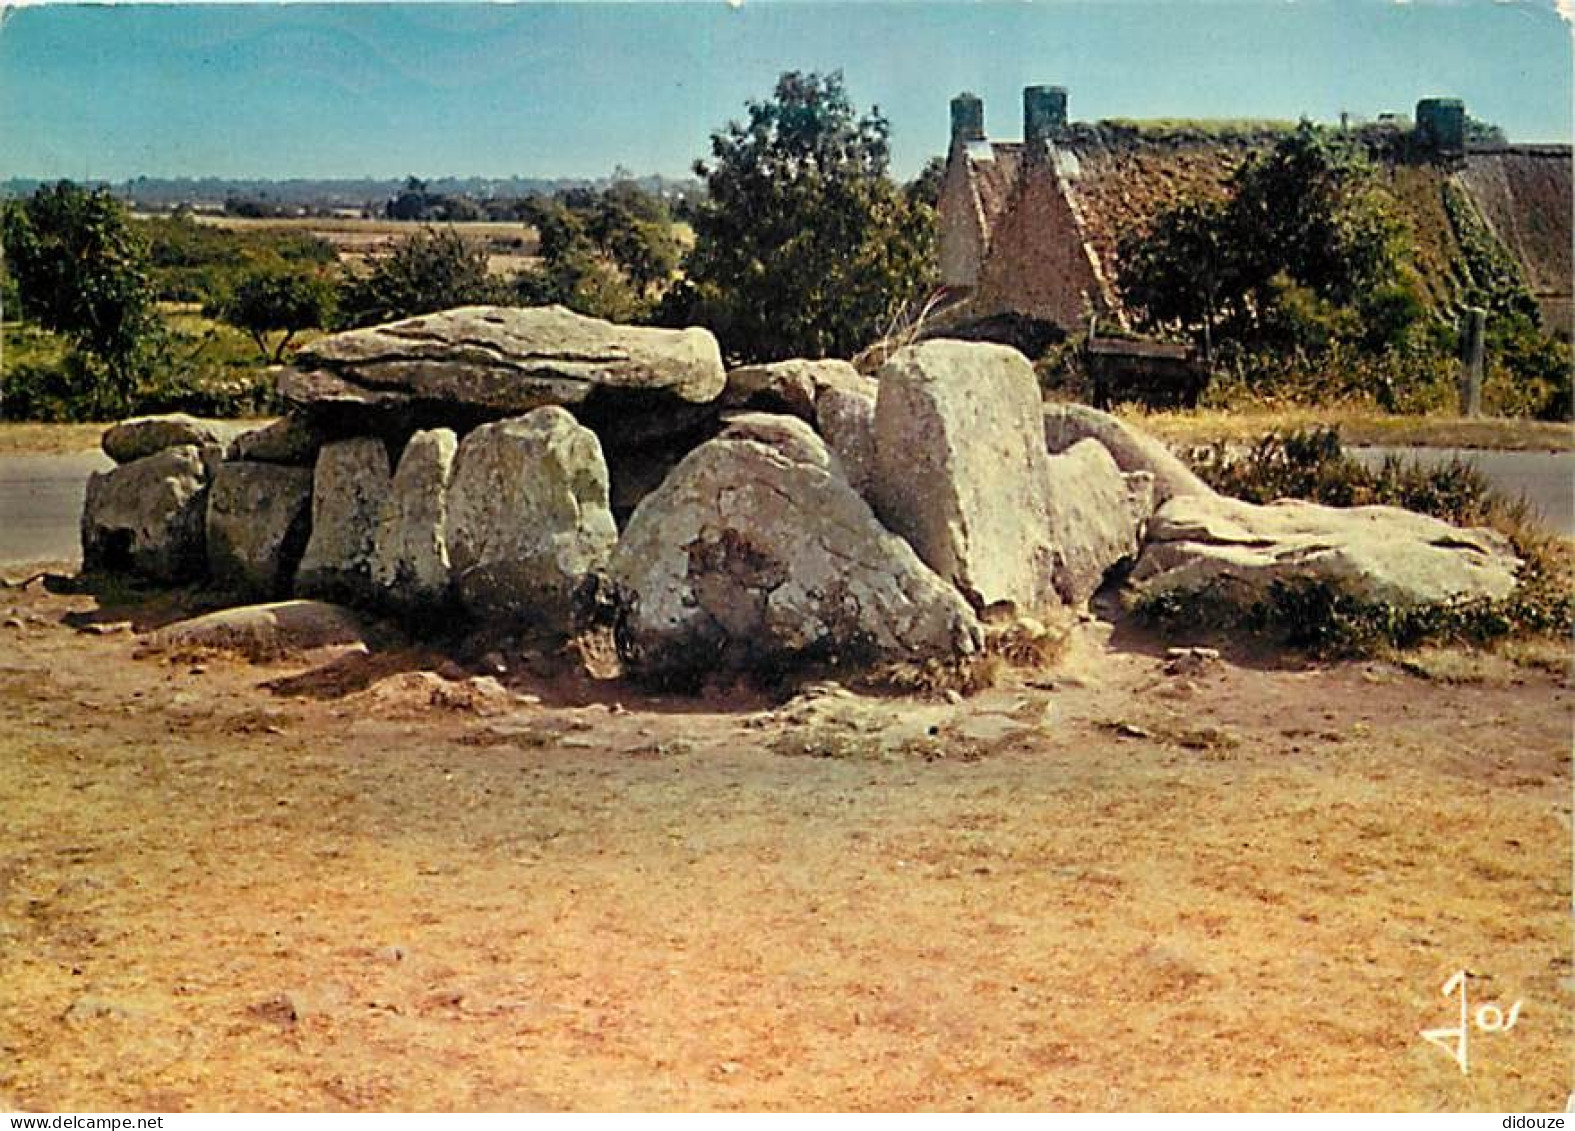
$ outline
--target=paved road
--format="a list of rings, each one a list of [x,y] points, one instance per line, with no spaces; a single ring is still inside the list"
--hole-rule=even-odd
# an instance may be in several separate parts
[[[80,561],[79,520],[88,474],[114,466],[99,450],[65,455],[16,455],[0,457],[0,561],[8,563],[42,561]]]
[[[1395,454],[1410,460],[1431,464],[1443,463],[1455,457],[1474,463],[1493,485],[1508,496],[1524,495],[1552,529],[1566,536],[1575,536],[1575,452],[1531,452],[1436,448],[1401,448],[1367,447],[1346,449],[1353,457],[1370,466],[1377,466],[1386,455]]]
[[[78,523],[88,474],[113,466],[100,451],[61,455],[17,455],[0,457],[0,562],[77,561],[81,558]],[[1410,458],[1441,462],[1455,456],[1472,460],[1494,484],[1511,495],[1524,493],[1552,526],[1565,535],[1575,535],[1575,453],[1521,452],[1400,448],[1351,448],[1352,456],[1375,465],[1389,452]]]

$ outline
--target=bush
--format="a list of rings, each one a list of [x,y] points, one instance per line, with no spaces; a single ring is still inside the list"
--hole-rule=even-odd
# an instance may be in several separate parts
[[[235,230],[199,223],[186,213],[137,221],[149,245],[150,277],[158,301],[211,304],[221,301],[246,274],[260,270],[280,270],[290,266],[328,269],[337,263],[337,253],[329,242],[303,232],[263,229]]]
[[[73,351],[59,361],[48,363],[32,362],[8,365],[0,382],[0,418],[12,421],[32,421],[50,423],[66,423],[113,419],[121,414],[122,402],[117,398],[106,404],[101,398],[107,386],[102,366],[89,354]]]
[[[255,271],[240,279],[232,293],[209,308],[207,312],[244,331],[251,337],[266,360],[279,364],[295,335],[301,331],[326,327],[331,322],[335,297],[332,283],[324,274],[309,270],[276,268]],[[271,347],[267,335],[281,332],[282,336]]]
[[[78,350],[91,354],[101,366],[80,366],[79,375],[97,369],[105,387],[93,396],[97,404],[125,403],[157,347],[160,328],[155,315],[148,280],[147,250],[124,206],[103,189],[85,190],[67,181],[41,187],[29,198],[4,205],[3,237],[8,269],[16,280],[23,314],[41,326],[66,336]]]
[[[923,298],[931,286],[936,216],[929,206],[909,199],[889,177],[888,124],[878,111],[857,115],[839,75],[786,73],[780,77],[771,99],[747,103],[748,122],[732,122],[711,136],[712,161],[695,165],[709,192],[692,218],[697,240],[684,265],[685,279],[669,291],[660,316],[667,324],[699,324],[714,330],[726,354],[750,362],[794,357],[850,357],[880,336]]]
[[[1215,369],[1201,402],[1206,406],[1237,409],[1253,405],[1358,405],[1398,413],[1427,413],[1453,410],[1458,404],[1459,361],[1425,339],[1375,354],[1349,342],[1337,342],[1322,352],[1293,351],[1287,354],[1228,347],[1218,353]]]
[[[368,273],[349,277],[339,290],[338,301],[341,325],[352,328],[373,325],[465,305],[509,302],[509,286],[488,274],[488,257],[484,248],[470,243],[452,229],[424,228],[396,246],[392,254],[374,264]]]
[[[1389,505],[1424,513],[1458,525],[1477,525],[1488,521],[1506,505],[1472,463],[1456,459],[1435,466],[1390,456],[1374,471],[1345,454],[1336,428],[1316,428],[1267,434],[1243,451],[1221,443],[1189,452],[1189,462],[1204,481],[1222,493],[1254,503],[1268,503],[1281,498],[1297,498],[1332,506]]]

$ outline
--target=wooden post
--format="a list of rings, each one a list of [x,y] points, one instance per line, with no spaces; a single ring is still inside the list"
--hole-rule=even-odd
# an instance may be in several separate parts
[[[1481,415],[1481,400],[1485,361],[1485,329],[1486,311],[1480,308],[1467,308],[1463,318],[1461,347],[1462,367],[1460,381],[1460,408],[1463,415],[1473,417]]]

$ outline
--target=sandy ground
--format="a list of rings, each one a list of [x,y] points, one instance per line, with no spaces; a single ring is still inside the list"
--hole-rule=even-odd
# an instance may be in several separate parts
[[[1288,665],[1242,656],[1174,673],[1153,641],[1089,629],[1058,672],[1013,672],[1002,686],[962,702],[870,698],[820,685],[787,700],[740,692],[700,699],[652,698],[615,685],[479,678],[410,651],[251,665],[238,657],[153,655],[94,598],[34,586],[0,593],[0,1108],[87,1109],[1563,1109],[1572,1081],[1570,677],[1501,660],[1456,665],[1477,682],[1447,685],[1388,664]],[[1459,1016],[1440,985],[1465,968],[1471,1005],[1523,1003],[1513,1030],[1469,1033],[1470,1075],[1418,1033]]]

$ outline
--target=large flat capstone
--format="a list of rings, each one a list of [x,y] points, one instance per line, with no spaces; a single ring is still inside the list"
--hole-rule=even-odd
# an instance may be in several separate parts
[[[718,343],[708,330],[624,326],[576,314],[560,306],[528,308],[470,306],[341,333],[315,341],[298,352],[295,368],[282,374],[279,391],[290,401],[304,406],[351,407],[445,406],[495,418],[520,414],[545,405],[576,406],[596,398],[626,396],[663,398],[669,402],[705,403],[715,399],[726,384]]]

